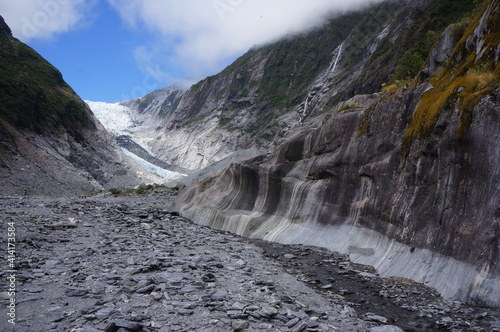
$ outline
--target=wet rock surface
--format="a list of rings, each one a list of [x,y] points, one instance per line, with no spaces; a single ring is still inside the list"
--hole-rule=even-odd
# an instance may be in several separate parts
[[[371,268],[350,263],[346,257],[316,247],[288,246],[252,241],[194,224],[170,210],[173,192],[163,191],[150,196],[102,197],[65,199],[7,198],[0,199],[0,213],[3,228],[2,247],[6,249],[7,225],[14,222],[16,237],[16,325],[8,324],[7,307],[10,300],[8,293],[8,262],[3,259],[0,279],[1,331],[72,331],[76,332],[117,331],[399,331],[451,330],[458,331],[500,331],[499,312],[487,309],[467,306],[460,303],[443,301],[432,289],[404,280],[379,278]]]
[[[468,305],[461,302],[443,299],[437,291],[424,285],[405,278],[381,278],[372,267],[352,263],[347,256],[316,247],[288,245],[259,241],[259,245],[264,248],[264,255],[280,262],[284,268],[286,272],[296,276],[298,280],[307,284],[317,292],[331,299],[338,305],[344,305],[344,312],[367,321],[396,325],[406,331],[500,331],[500,310]],[[379,331],[392,331],[388,329]]]

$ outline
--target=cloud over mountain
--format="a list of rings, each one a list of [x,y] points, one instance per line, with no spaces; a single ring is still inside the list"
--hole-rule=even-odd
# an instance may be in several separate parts
[[[381,0],[306,0],[195,0],[172,1],[138,0],[108,0],[130,26],[138,28],[145,27],[156,34],[155,40],[141,46],[137,59],[143,65],[151,66],[153,61],[165,61],[177,66],[187,75],[196,75],[202,73],[212,73],[227,64],[228,60],[243,53],[253,46],[271,42],[290,34],[298,33],[323,23],[326,17],[333,12],[338,12],[356,8],[372,3],[381,2]]]
[[[105,1],[91,0],[0,0],[0,13],[12,29],[14,36],[24,41],[39,40],[54,40],[61,34],[87,27],[99,19],[103,19],[102,12],[110,8],[119,15],[126,28],[122,36],[116,37],[118,43],[129,34],[137,32],[144,36],[140,42],[130,42],[130,51],[143,74],[165,84],[175,83],[187,85],[210,74],[215,74],[253,46],[272,42],[287,35],[301,32],[322,24],[332,12],[341,12],[384,0],[185,0],[109,0]]]

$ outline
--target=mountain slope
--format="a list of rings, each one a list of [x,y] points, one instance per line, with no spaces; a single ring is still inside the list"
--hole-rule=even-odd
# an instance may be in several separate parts
[[[339,102],[346,100],[357,94],[379,92],[383,83],[388,88],[402,86],[416,75],[424,64],[428,53],[442,32],[452,23],[465,21],[477,10],[479,1],[451,0],[424,0],[414,1],[401,0],[385,2],[359,11],[349,12],[332,18],[327,24],[297,36],[292,36],[276,43],[252,49],[219,74],[203,80],[184,93],[177,106],[170,109],[158,120],[161,124],[155,139],[150,145],[150,149],[165,161],[192,169],[201,168],[221,159],[238,150],[251,148],[268,149],[278,144],[290,129],[299,126],[306,120],[323,112],[327,112]],[[453,32],[459,35],[461,24]]]
[[[395,92],[380,93],[355,96],[292,131],[273,153],[230,166],[183,191],[177,202],[182,215],[202,224],[250,237],[288,243],[300,243],[321,246],[349,254],[353,261],[375,266],[383,276],[408,277],[436,288],[446,297],[500,308],[500,217],[498,184],[500,180],[500,45],[500,0],[489,0],[470,24],[446,29],[430,54],[424,69],[436,64],[436,54],[443,50],[458,30],[462,34],[451,48],[449,55],[432,73],[422,71],[416,78]]]
[[[0,39],[0,178],[2,178],[2,194],[23,194],[26,187],[29,194],[44,195],[87,194],[103,188],[123,185],[132,186],[139,181],[127,167],[120,152],[110,136],[95,118],[88,107],[63,80],[61,73],[30,48],[11,36],[10,30],[2,20]]]

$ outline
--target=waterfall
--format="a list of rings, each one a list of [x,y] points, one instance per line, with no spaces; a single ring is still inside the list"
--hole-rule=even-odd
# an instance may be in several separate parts
[[[335,70],[340,57],[342,51],[343,43],[339,46],[339,48],[338,53],[335,61],[331,70],[331,72],[332,74]]]

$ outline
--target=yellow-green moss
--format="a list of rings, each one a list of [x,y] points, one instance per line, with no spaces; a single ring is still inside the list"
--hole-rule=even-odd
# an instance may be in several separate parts
[[[335,113],[335,114],[339,114],[350,110],[358,109],[362,108],[360,106],[355,104],[351,104],[347,102],[344,102],[339,105]]]
[[[495,64],[493,51],[500,43],[500,0],[492,0],[486,4],[481,14],[476,17],[468,26],[464,35],[456,47],[449,65],[429,81],[433,87],[424,94],[414,113],[409,125],[404,134],[404,141],[408,143],[419,137],[424,137],[431,133],[442,110],[449,104],[458,102],[458,108],[460,112],[460,124],[457,134],[459,138],[463,137],[472,120],[474,106],[484,97],[490,93],[499,85],[500,77],[500,63]],[[487,49],[479,60],[475,52],[467,54],[465,44],[469,36],[473,33],[486,9],[489,5],[498,7],[488,22],[487,31],[492,31],[483,37],[485,41],[483,47]]]
[[[447,73],[442,74],[432,81],[434,87],[425,93],[420,102],[404,135],[404,140],[411,140],[421,136],[425,136],[431,132],[435,125],[441,111],[450,103],[458,100],[458,106],[461,116],[461,123],[457,134],[461,139],[472,120],[472,111],[474,107],[481,99],[492,91],[498,84],[498,80],[500,77],[493,72],[489,72],[482,74],[470,73],[465,75],[453,78],[453,74]]]
[[[395,80],[394,83],[390,84],[384,83],[382,86],[381,92],[384,93],[395,93],[402,87],[413,82],[413,80]]]

